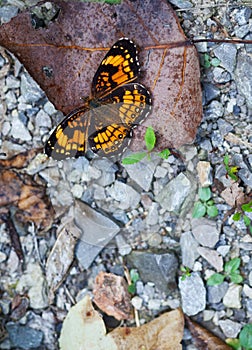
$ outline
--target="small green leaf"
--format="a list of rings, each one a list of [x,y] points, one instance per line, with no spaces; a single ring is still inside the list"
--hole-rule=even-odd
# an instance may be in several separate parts
[[[245,215],[244,214],[243,219],[244,223],[247,227],[250,226],[251,221],[249,217]]]
[[[207,202],[211,197],[211,191],[209,187],[204,187],[206,188],[200,188],[198,192],[199,196],[199,197],[202,201]]]
[[[203,217],[206,213],[206,208],[204,204],[200,202],[196,202],[194,206],[194,208],[192,213],[192,217],[194,218],[198,218]]]
[[[136,271],[138,270],[133,269],[131,270],[130,271],[130,276],[132,283],[136,283],[136,281],[138,281],[140,277],[138,272]]]
[[[132,294],[135,294],[136,292],[136,287],[134,283],[133,283],[129,285],[128,288],[128,292]]]
[[[228,274],[234,273],[235,271],[239,269],[240,263],[241,262],[240,258],[234,258],[229,261],[225,263],[224,267],[224,271]]]
[[[217,58],[213,58],[211,61],[211,65],[215,67],[220,66],[218,65],[222,62]]]
[[[252,212],[252,201],[249,201],[251,202],[242,205],[241,207],[243,211],[248,212]]]
[[[156,142],[156,138],[155,133],[152,127],[148,127],[146,131],[145,135],[144,139],[145,138],[146,147],[148,151],[152,151],[154,147]]]
[[[216,206],[214,205],[207,207],[207,214],[211,217],[216,217],[218,214],[218,210]]]
[[[228,168],[229,164],[229,156],[227,155],[225,155],[223,161],[226,167],[226,170]]]
[[[231,282],[232,282],[236,284],[238,284],[242,282],[243,281],[243,277],[238,273],[232,273],[229,275]]]
[[[165,149],[160,152],[156,154],[163,159],[168,159],[168,158],[170,154],[170,150],[169,149]]]
[[[235,350],[242,350],[242,348],[240,344],[240,341],[237,339],[232,338],[228,338],[225,340],[227,344],[233,348]]]
[[[209,68],[211,65],[210,60],[210,56],[208,54],[204,54],[204,66],[205,68]]]
[[[241,218],[241,213],[238,212],[234,214],[232,218],[234,222],[235,221],[239,221]]]
[[[240,345],[246,349],[252,349],[252,324],[248,324],[244,326],[239,335]]]
[[[207,281],[207,285],[212,286],[221,284],[224,281],[225,277],[225,276],[219,273],[216,273],[212,275]]]
[[[143,152],[139,153],[134,153],[129,155],[129,156],[122,159],[122,164],[126,165],[130,164],[134,164],[139,162],[140,161],[145,157],[146,157],[147,153]]]

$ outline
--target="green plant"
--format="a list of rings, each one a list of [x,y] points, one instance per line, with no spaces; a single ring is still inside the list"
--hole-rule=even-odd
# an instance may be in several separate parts
[[[207,285],[212,286],[221,284],[227,276],[231,281],[232,282],[238,284],[242,282],[243,278],[240,274],[239,268],[240,266],[240,262],[241,262],[240,258],[234,258],[224,264],[224,273],[216,273],[211,276],[207,281]]]
[[[142,160],[143,158],[148,157],[149,161],[151,158],[151,152],[152,154],[156,143],[156,136],[154,131],[152,127],[148,127],[146,130],[145,136],[144,137],[147,150],[147,152],[145,152],[133,153],[123,159],[122,160],[122,164],[133,164],[138,162]],[[168,149],[164,149],[163,151],[159,152],[155,152],[155,154],[156,154],[163,159],[168,159],[170,152]]]
[[[210,217],[214,217],[218,215],[218,210],[214,203],[215,202],[211,199],[212,195],[211,191],[209,187],[205,187],[207,188],[200,188],[198,192],[199,197],[199,201],[196,202],[194,206],[193,212],[192,214],[193,218],[198,218],[202,217],[206,214],[210,216]]]
[[[239,339],[230,339],[232,338],[226,339],[226,343],[236,350],[243,350],[241,349],[250,350],[252,349],[252,324],[246,324],[242,329],[239,335]]]
[[[229,156],[227,155],[225,155],[223,161],[226,170],[228,175],[232,180],[236,181],[238,180],[238,176],[237,178],[236,174],[238,171],[238,167],[236,166],[230,166],[229,163],[230,163]]]
[[[128,287],[128,292],[132,294],[135,294],[136,290],[136,283],[139,279],[139,275],[137,271],[138,270],[132,269],[130,271],[130,275],[131,283]]]
[[[248,212],[252,212],[252,201],[248,202],[250,203],[246,203],[242,205],[241,204],[241,208],[242,212],[239,212],[239,211],[234,214],[232,218],[234,221],[238,221],[242,219],[244,223],[249,229],[251,234],[252,234],[252,226],[251,219],[244,213]]]
[[[205,68],[209,68],[210,66],[217,67],[220,63],[221,61],[217,58],[211,58],[208,54],[204,54],[203,59],[203,65]]]
[[[191,276],[191,272],[189,267],[181,265],[180,269],[182,273],[181,279],[183,282],[186,278]]]

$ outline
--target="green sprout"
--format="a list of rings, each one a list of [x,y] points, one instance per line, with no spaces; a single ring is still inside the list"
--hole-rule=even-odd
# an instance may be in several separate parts
[[[234,258],[224,264],[224,273],[214,273],[207,281],[207,285],[212,286],[221,284],[224,280],[224,279],[228,277],[229,278],[231,282],[238,284],[242,282],[243,278],[240,273],[239,269],[241,261],[240,258]]]
[[[208,54],[204,54],[203,59],[203,66],[206,68],[210,68],[211,66],[215,67],[219,66],[219,65],[221,61],[217,58],[211,58]]]
[[[199,197],[199,201],[195,203],[192,215],[193,218],[198,218],[202,217],[207,214],[210,217],[214,217],[218,215],[218,210],[214,203],[215,202],[211,199],[212,195],[211,191],[209,187],[205,187],[207,188],[200,188],[198,192]]]
[[[128,292],[131,294],[135,294],[136,292],[136,282],[138,281],[140,277],[137,271],[138,270],[132,269],[130,271],[131,284],[128,287]]]
[[[238,171],[238,167],[236,166],[230,166],[229,163],[230,163],[229,156],[227,155],[225,155],[223,161],[226,170],[228,175],[232,180],[236,181],[238,180],[238,176],[237,178],[236,174]]]
[[[182,273],[181,279],[183,282],[186,278],[191,276],[191,271],[189,267],[181,265],[180,270]]]
[[[133,153],[123,159],[122,160],[122,164],[126,165],[127,164],[133,164],[137,163],[146,157],[150,160],[151,158],[151,152],[152,154],[156,143],[156,136],[154,131],[152,127],[147,127],[146,132],[144,137],[147,150],[148,151],[144,152]],[[160,152],[156,152],[154,153],[163,159],[168,159],[170,153],[169,149],[165,149]]]
[[[249,228],[251,235],[252,233],[252,225],[251,220],[246,214],[246,212],[252,212],[252,201],[249,201],[251,202],[241,205],[241,208],[242,212],[237,212],[233,215],[232,219],[235,221],[243,220],[245,226]]]

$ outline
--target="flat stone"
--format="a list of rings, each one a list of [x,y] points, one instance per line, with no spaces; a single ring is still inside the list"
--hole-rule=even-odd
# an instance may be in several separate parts
[[[30,103],[38,101],[44,94],[44,93],[38,85],[28,74],[29,73],[25,73],[21,75],[21,94],[24,99],[24,101]]]
[[[140,275],[141,279],[144,283],[150,282],[154,283],[156,288],[162,292],[167,293],[171,290],[173,290],[176,283],[176,274],[178,266],[178,262],[176,256],[171,253],[156,254],[148,251],[134,251],[126,257],[127,260],[130,266],[137,269]]]
[[[119,181],[115,181],[113,185],[110,188],[110,189],[109,193],[111,197],[117,201],[118,201],[118,207],[125,210],[131,208],[135,208],[138,204],[139,203],[141,198],[140,194],[131,187]]]
[[[219,117],[223,116],[224,111],[224,107],[223,106],[219,101],[215,100],[213,100],[209,105],[206,110],[205,112],[205,116],[207,120],[218,119]]]
[[[9,22],[12,18],[16,16],[18,12],[18,8],[15,6],[2,6],[4,7],[0,7],[0,22],[2,23],[0,24]]]
[[[208,187],[211,185],[212,185],[213,180],[212,175],[212,168],[210,162],[204,161],[199,161],[197,165],[197,169],[199,180],[201,187]]]
[[[124,165],[125,168],[127,172],[131,179],[135,181],[143,190],[148,191],[149,191],[152,181],[155,170],[157,165],[160,161],[160,159],[155,159],[151,160],[151,161],[146,158],[145,159],[137,163],[130,165]]]
[[[239,93],[243,95],[246,99],[247,104],[250,109],[252,109],[252,98],[251,100],[252,92],[252,68],[251,70],[252,64],[252,57],[248,56],[240,52],[237,58],[237,66],[235,72],[235,77]]]
[[[182,205],[189,194],[191,190],[191,183],[187,176],[182,173],[181,172],[178,176],[170,181],[156,197],[155,200],[161,205],[163,209],[176,213],[179,213],[179,211]]]
[[[157,224],[159,219],[158,208],[158,203],[153,202],[149,208],[148,207],[148,212],[146,218],[146,224],[150,226],[152,225],[156,225]]]
[[[191,269],[193,269],[195,261],[200,255],[197,250],[199,246],[199,244],[193,236],[191,232],[185,232],[181,234],[180,242],[182,257],[182,263],[183,265],[188,267]]]
[[[223,283],[213,286],[208,286],[207,288],[208,294],[207,292],[208,302],[211,303],[216,304],[221,302],[228,289],[228,284],[227,282],[223,282]]]
[[[12,125],[10,135],[16,139],[19,139],[25,141],[30,141],[32,137],[31,136],[29,132],[25,126],[20,120],[17,116],[16,118],[13,118],[12,123]]]
[[[207,104],[211,101],[217,98],[220,94],[220,89],[219,89],[214,85],[210,83],[203,83],[203,87],[204,87],[203,91],[205,99],[205,104]]]
[[[11,75],[9,75],[8,77],[7,75],[6,81],[6,85],[8,89],[16,89],[20,87],[20,80],[15,77]]]
[[[205,218],[202,218],[198,219],[192,219],[192,231],[193,235],[198,242],[202,245],[211,248],[213,248],[217,242],[218,242],[220,233],[220,229],[217,228],[216,223],[216,222]]]
[[[213,70],[213,78],[216,83],[220,83],[221,84],[229,82],[231,79],[231,74],[223,69],[224,68],[219,67],[215,67]]]
[[[227,43],[222,43],[224,44],[221,44],[213,50],[214,53],[217,58],[221,61],[220,65],[225,68],[228,72],[232,73],[234,70],[236,63],[236,58],[237,50],[236,45]]]
[[[40,332],[42,331],[27,326],[19,325],[12,323],[10,323],[6,325],[12,347],[13,348],[18,348],[26,350],[33,349],[37,349],[41,346],[43,338],[43,332]]]
[[[186,277],[183,281],[181,277],[179,279],[179,287],[181,295],[183,312],[189,316],[195,315],[204,310],[206,306],[206,290],[203,282],[201,278],[198,273],[193,272],[190,276]]]
[[[198,247],[198,252],[204,259],[208,261],[208,263],[212,265],[216,270],[218,272],[222,271],[223,269],[223,259],[221,255],[215,250],[210,249],[205,247]]]
[[[237,322],[232,321],[232,320],[227,319],[225,320],[221,320],[219,321],[219,325],[226,338],[237,338],[238,334],[239,334],[242,327],[242,324]]]
[[[250,287],[246,284],[244,284],[243,289],[244,294],[249,298],[252,299],[252,288]]]
[[[52,128],[52,124],[51,119],[47,113],[43,110],[40,110],[37,114],[35,119],[35,123],[37,128],[44,127],[50,129]]]
[[[75,218],[75,222],[82,232],[82,236],[77,246],[76,253],[77,258],[84,269],[89,268],[95,258],[99,253],[120,230],[119,226],[113,221],[108,218],[81,201],[77,201],[74,210]]]
[[[241,285],[233,284],[231,285],[230,285],[223,299],[223,303],[226,307],[230,308],[234,308],[239,309],[242,307],[241,303],[241,299],[242,287]]]

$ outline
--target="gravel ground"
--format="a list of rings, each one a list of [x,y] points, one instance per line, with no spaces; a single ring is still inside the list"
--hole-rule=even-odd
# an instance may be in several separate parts
[[[46,291],[44,270],[48,256],[55,242],[59,219],[56,219],[50,230],[39,236],[31,224],[28,228],[20,225],[19,233],[26,261],[26,268],[21,271],[18,257],[11,245],[8,225],[4,224],[0,226],[1,297],[0,306],[2,325],[0,349],[56,349],[61,324],[67,312],[73,303],[92,291],[95,276],[101,270],[123,275],[123,264],[138,270],[141,279],[136,283],[136,293],[132,302],[139,312],[141,322],[147,322],[162,311],[182,306],[184,313],[195,318],[223,339],[237,337],[242,326],[252,322],[252,236],[242,220],[235,222],[228,213],[233,207],[222,192],[231,186],[223,161],[225,155],[229,155],[231,166],[238,166],[239,189],[251,200],[252,182],[252,132],[251,123],[252,99],[252,45],[217,43],[197,43],[200,59],[204,114],[194,143],[178,150],[182,156],[178,158],[172,154],[167,160],[155,159],[124,167],[105,159],[88,160],[84,157],[63,162],[50,161],[45,164],[32,163],[26,171],[43,179],[47,186],[47,192],[59,218],[62,213],[71,219],[71,204],[75,209],[75,220],[102,240],[99,246],[92,239],[82,238],[76,249],[76,257],[64,282],[57,291],[54,303],[50,306]],[[0,49],[0,113],[1,151],[10,155],[34,148],[41,147],[53,126],[62,118],[62,114],[56,111],[43,92],[29,76],[21,64],[3,49]],[[244,1],[215,2],[194,0],[190,1],[174,0],[173,4],[187,37],[225,39],[229,38],[252,39],[252,18],[251,4]],[[219,214],[214,218],[192,219],[192,209],[198,198],[198,187],[210,187]],[[234,284],[228,278],[218,286],[207,286],[206,281],[215,272],[223,272],[223,265],[234,258],[241,258],[240,271],[244,279],[241,284]],[[3,22],[8,20],[22,1],[0,1],[0,17]],[[24,313],[10,319],[11,304],[15,294],[23,295]],[[190,333],[186,331],[184,337],[184,349],[198,349],[193,345]],[[191,276],[184,280],[179,277],[181,264],[190,268]],[[77,210],[86,210],[88,219],[83,224]],[[63,205],[70,202],[69,209]]]

